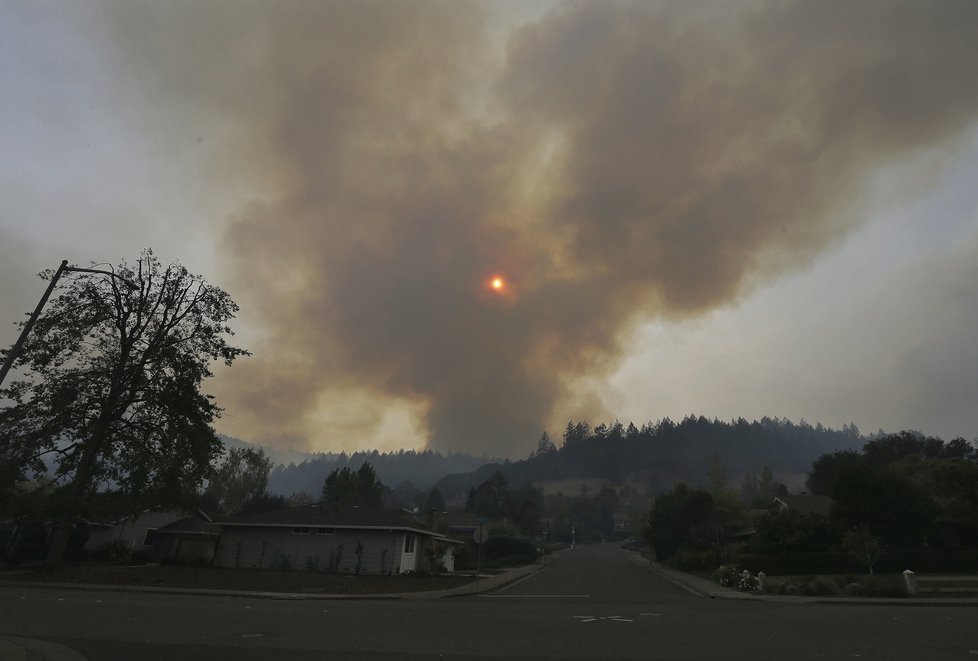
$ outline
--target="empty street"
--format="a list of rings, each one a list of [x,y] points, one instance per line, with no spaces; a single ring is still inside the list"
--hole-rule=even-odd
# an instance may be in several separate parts
[[[92,660],[329,659],[700,659],[704,658],[747,659],[963,659],[978,656],[978,609],[897,605],[841,605],[753,600],[717,600],[698,596],[658,576],[629,558],[629,554],[611,545],[579,546],[536,574],[491,593],[443,599],[399,600],[262,599],[55,589],[5,585],[0,588],[0,634],[62,643]]]

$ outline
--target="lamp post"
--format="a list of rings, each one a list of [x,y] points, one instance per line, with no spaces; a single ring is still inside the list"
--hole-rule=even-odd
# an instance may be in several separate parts
[[[63,260],[56,271],[37,306],[24,326],[16,342],[7,354],[0,371],[0,386],[16,359],[20,354],[25,341],[62,274],[67,271],[72,272],[82,272],[104,274],[121,281],[132,290],[140,289],[138,285],[129,280],[110,271],[95,269],[68,266],[67,260]]]

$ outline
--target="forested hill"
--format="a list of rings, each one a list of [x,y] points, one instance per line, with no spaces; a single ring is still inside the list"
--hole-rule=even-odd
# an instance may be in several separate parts
[[[861,448],[869,438],[861,435],[855,425],[845,425],[841,431],[801,422],[796,424],[786,419],[768,418],[751,422],[741,419],[729,422],[689,416],[677,424],[668,418],[639,427],[617,423],[592,428],[586,423],[568,423],[562,442],[552,443],[544,434],[536,451],[526,460],[485,465],[474,471],[444,476],[436,485],[446,498],[456,498],[485,481],[498,469],[512,485],[582,478],[596,478],[618,483],[626,480],[639,482],[653,493],[663,491],[679,481],[695,484],[705,484],[711,460],[718,456],[725,471],[734,477],[750,472],[756,473],[766,465],[777,473],[805,474],[810,470],[814,459],[831,451]]]
[[[322,490],[325,477],[335,469],[349,468],[355,471],[365,462],[369,462],[382,482],[392,488],[404,482],[410,482],[419,487],[431,486],[440,478],[448,474],[473,471],[480,466],[490,464],[498,460],[483,455],[479,457],[463,453],[453,453],[445,455],[430,450],[420,451],[413,450],[381,453],[376,451],[368,452],[323,454],[302,462],[276,466],[269,475],[268,492],[275,494],[288,495],[301,491],[317,498]]]

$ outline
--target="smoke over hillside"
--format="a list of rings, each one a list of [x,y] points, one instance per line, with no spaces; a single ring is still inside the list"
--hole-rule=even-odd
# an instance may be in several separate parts
[[[186,130],[217,142],[209,177],[239,183],[241,204],[224,226],[226,268],[247,318],[263,327],[264,338],[216,391],[230,413],[228,434],[299,446],[357,437],[420,439],[436,449],[523,455],[551,420],[606,413],[589,409],[583,378],[604,373],[620,361],[624,335],[643,319],[693,315],[733,301],[751,287],[806,264],[858,224],[861,187],[872,170],[923,149],[952,143],[978,116],[978,2],[861,2],[563,3],[518,28],[501,22],[492,5],[467,2],[264,2],[122,3],[105,14],[145,93],[147,108],[162,100],[177,105]]]

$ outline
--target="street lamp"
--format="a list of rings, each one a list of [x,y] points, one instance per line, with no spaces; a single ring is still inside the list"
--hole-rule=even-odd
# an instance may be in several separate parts
[[[16,342],[8,353],[0,370],[0,386],[16,359],[20,354],[25,341],[48,299],[61,276],[65,271],[95,273],[107,275],[120,281],[132,290],[138,290],[140,287],[131,281],[110,271],[95,269],[67,266],[67,260],[63,260],[51,280],[45,292],[21,332]]]

